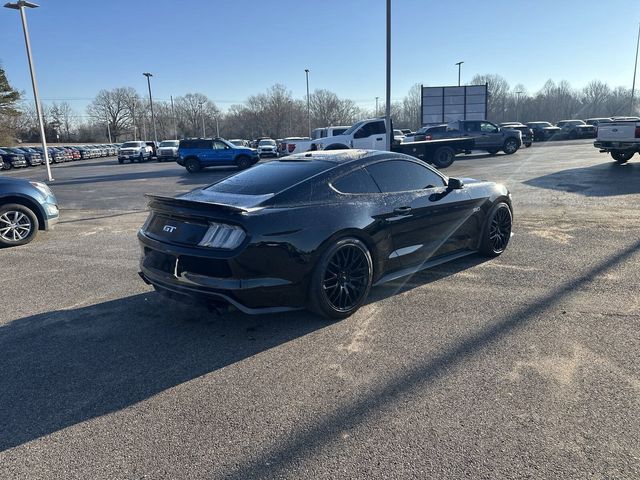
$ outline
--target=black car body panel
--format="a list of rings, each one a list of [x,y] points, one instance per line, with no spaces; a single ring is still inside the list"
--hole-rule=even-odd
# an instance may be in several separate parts
[[[429,264],[476,251],[486,215],[497,201],[502,200],[511,205],[509,191],[502,185],[465,179],[463,188],[450,189],[448,178],[415,158],[400,153],[354,150],[297,154],[247,170],[208,187],[174,198],[149,196],[150,216],[137,235],[142,248],[141,277],[161,292],[232,304],[248,313],[255,313],[305,308],[308,303],[309,282],[315,266],[326,248],[338,239],[348,236],[356,237],[366,244],[372,255],[374,284],[419,270]],[[382,193],[373,178],[385,169],[397,170],[398,166],[414,169],[427,169],[429,184],[424,188]],[[212,224],[221,224],[245,231],[245,236],[240,243],[227,250],[199,246]],[[253,178],[267,177],[263,185],[246,182],[242,175],[253,171]],[[309,168],[309,174],[298,178],[294,170]],[[363,189],[362,193],[345,193],[340,189]],[[377,191],[369,191],[360,185],[360,180]],[[269,178],[276,178],[272,189]]]

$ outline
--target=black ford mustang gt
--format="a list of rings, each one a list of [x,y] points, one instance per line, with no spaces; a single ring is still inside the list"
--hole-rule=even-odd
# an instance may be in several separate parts
[[[329,318],[344,318],[355,312],[364,302],[372,286],[476,252],[495,257],[503,252],[511,236],[512,208],[509,192],[503,185],[469,179],[448,178],[416,158],[391,152],[348,150],[298,154],[250,168],[211,185],[174,198],[149,196],[150,215],[138,234],[142,249],[140,276],[158,291],[171,297],[196,299],[219,304],[231,304],[247,313],[264,313],[306,308]]]

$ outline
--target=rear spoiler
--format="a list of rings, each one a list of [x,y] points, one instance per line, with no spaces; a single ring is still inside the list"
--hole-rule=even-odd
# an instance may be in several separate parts
[[[145,197],[149,199],[149,205],[156,203],[162,206],[173,206],[182,207],[207,206],[219,208],[238,213],[246,213],[260,208],[243,207],[217,202],[211,202],[199,200],[190,200],[149,194],[145,194]]]

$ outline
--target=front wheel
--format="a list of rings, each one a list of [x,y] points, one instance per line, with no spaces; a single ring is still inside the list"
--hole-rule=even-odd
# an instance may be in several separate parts
[[[636,152],[630,151],[622,151],[619,150],[615,151],[611,151],[610,154],[613,159],[620,164],[624,164],[625,163],[631,159],[635,153]]]
[[[330,319],[343,319],[355,313],[364,302],[370,290],[373,277],[373,264],[370,252],[363,242],[355,238],[346,238],[333,243],[323,254],[314,269],[310,283],[309,308],[316,313]]]
[[[501,254],[506,248],[511,237],[512,223],[512,213],[510,208],[505,202],[500,202],[494,206],[488,215],[482,234],[480,245],[480,253],[489,257],[495,257]]]
[[[441,168],[446,168],[450,166],[454,162],[455,158],[455,153],[453,149],[449,147],[439,147],[434,153],[433,158],[433,162],[436,167]]]
[[[503,146],[503,150],[505,154],[509,155],[514,153],[518,150],[519,146],[518,142],[515,138],[511,138],[506,140]]]
[[[19,204],[10,204],[0,207],[0,246],[6,247],[23,245],[29,243],[36,235],[39,225],[37,217],[31,209]]]
[[[249,157],[244,156],[240,156],[236,161],[236,164],[239,170],[243,170],[249,168],[251,165],[251,161]]]

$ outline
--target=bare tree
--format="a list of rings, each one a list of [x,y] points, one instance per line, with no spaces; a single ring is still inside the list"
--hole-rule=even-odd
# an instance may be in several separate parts
[[[136,101],[139,97],[133,88],[129,87],[120,87],[112,90],[101,90],[96,97],[87,108],[87,113],[93,118],[96,123],[106,125],[107,121],[114,141],[116,141],[131,127],[134,116]]]

